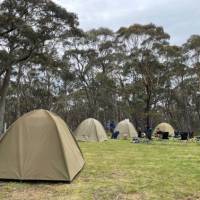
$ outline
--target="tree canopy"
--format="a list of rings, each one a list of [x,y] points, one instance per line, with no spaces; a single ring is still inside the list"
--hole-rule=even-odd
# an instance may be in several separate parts
[[[101,28],[84,31],[80,29],[76,14],[69,12],[52,1],[42,0],[35,1],[31,0],[4,0],[0,5],[0,130],[3,131],[3,122],[11,123],[24,113],[37,108],[44,108],[55,112],[62,116],[73,129],[79,122],[88,117],[96,118],[105,124],[109,120],[118,121],[128,117],[138,127],[152,126],[163,121],[168,121],[177,129],[193,131],[198,131],[200,127],[199,123],[200,119],[200,35],[193,35],[181,46],[170,45],[170,36],[163,28],[154,24],[134,24],[128,27],[122,27],[116,32],[107,28]]]

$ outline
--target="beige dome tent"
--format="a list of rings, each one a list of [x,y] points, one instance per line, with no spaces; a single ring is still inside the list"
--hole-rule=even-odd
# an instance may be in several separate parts
[[[4,135],[4,133],[2,134],[3,133],[0,133],[0,142],[3,137]]]
[[[80,141],[97,141],[99,142],[104,141],[108,139],[105,131],[104,128],[100,122],[95,119],[91,118],[90,118],[81,122],[81,123],[75,131],[74,136],[75,134],[76,139]]]
[[[130,119],[126,119],[118,123],[115,129],[115,131],[119,131],[118,139],[120,139],[126,137],[135,137],[139,136],[137,134],[137,132],[134,126],[129,120]]]
[[[174,136],[174,129],[170,124],[166,123],[161,123],[157,125],[153,132],[154,136],[158,130],[162,131],[163,132],[168,132],[170,136]]]
[[[26,114],[21,117],[13,124],[10,127],[0,142],[0,179],[25,180],[41,180],[64,181],[72,181],[72,180],[82,168],[84,164],[82,154],[76,142],[64,121],[57,115],[45,110],[37,110]]]

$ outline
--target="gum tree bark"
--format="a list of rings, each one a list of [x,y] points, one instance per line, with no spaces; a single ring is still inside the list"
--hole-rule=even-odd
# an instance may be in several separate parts
[[[5,77],[4,77],[2,86],[0,90],[0,133],[3,133],[4,129],[4,122],[5,108],[6,98],[9,86],[10,81],[11,69],[10,67],[9,69],[7,69],[5,73]]]

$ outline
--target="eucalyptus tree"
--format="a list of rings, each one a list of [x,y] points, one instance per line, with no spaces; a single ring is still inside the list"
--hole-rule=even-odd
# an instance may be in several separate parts
[[[69,63],[70,69],[75,76],[76,81],[74,85],[74,89],[72,92],[82,91],[85,95],[84,98],[79,99],[84,103],[86,100],[85,111],[89,115],[95,112],[95,111],[91,109],[94,109],[94,105],[95,87],[93,91],[90,87],[91,83],[94,78],[94,74],[95,72],[93,67],[93,63],[96,57],[96,53],[93,49],[89,47],[89,41],[87,37],[84,34],[80,37],[74,37],[71,42],[71,45],[66,47],[65,53],[63,57],[64,62],[68,65]]]
[[[183,97],[187,95],[185,106],[185,110],[187,111],[188,121],[189,123],[187,128],[191,131],[193,125],[196,128],[198,123],[195,123],[195,119],[200,119],[200,102],[199,104],[200,96],[200,35],[192,35],[183,46],[184,51],[184,55],[186,59],[187,71],[187,76],[185,81]]]
[[[78,23],[76,15],[65,10],[51,1],[41,0],[36,1],[32,0],[4,0],[0,5],[0,76],[1,80],[0,87],[0,130],[2,131],[5,109],[6,98],[10,81],[13,74],[13,70],[17,68],[21,63],[25,64],[28,62],[35,63],[35,57],[38,63],[38,57],[42,58],[42,54],[46,53],[46,47],[53,41],[58,43],[62,42],[62,39],[70,36],[77,33],[77,29]]]
[[[75,91],[70,95],[77,94],[76,97],[80,97],[80,105],[85,104],[85,110],[88,116],[99,118],[100,116],[105,122],[107,118],[111,118],[115,116],[113,102],[115,90],[115,85],[113,73],[112,74],[113,70],[116,66],[116,59],[117,49],[115,41],[115,34],[111,30],[104,28],[98,28],[100,29],[95,29],[85,32],[81,37],[77,37],[73,38],[70,48],[67,44],[64,59],[71,67],[72,74],[75,74],[76,83],[75,87],[76,87]],[[77,95],[78,93],[81,95]]]
[[[165,46],[162,52],[165,52],[164,56],[165,64],[168,68],[168,84],[166,88],[164,88],[162,98],[162,108],[166,115],[167,120],[172,122],[178,130],[183,130],[192,131],[193,128],[197,128],[197,120],[200,116],[199,107],[199,102],[200,98],[199,94],[200,90],[199,85],[198,70],[199,54],[198,45],[199,47],[198,40],[198,36],[192,36],[184,45],[179,47],[177,46]]]
[[[161,118],[163,121],[163,119],[168,121],[175,125],[176,128],[181,129],[183,126],[182,120],[184,115],[183,116],[183,111],[180,105],[180,101],[182,105],[183,103],[183,98],[180,98],[180,85],[186,74],[187,67],[185,64],[185,59],[183,55],[183,48],[178,46],[170,45],[166,45],[161,48],[160,49],[160,53],[162,56],[163,66],[163,74],[165,74],[163,87],[159,88],[161,89],[159,95],[159,102],[161,103],[159,107],[157,107],[157,111],[161,114]]]
[[[89,38],[91,46],[95,51],[97,56],[95,61],[96,75],[93,84],[95,84],[97,88],[97,92],[96,101],[98,105],[99,109],[97,114],[101,116],[102,120],[106,121],[110,119],[117,119],[118,112],[117,99],[117,78],[115,72],[118,71],[118,66],[120,62],[119,57],[121,54],[121,47],[116,38],[116,34],[111,30],[107,28],[100,28],[98,29],[94,29],[90,30],[87,34]]]
[[[126,76],[130,77],[129,81],[132,85],[136,84],[139,85],[140,89],[138,92],[139,95],[144,97],[143,100],[145,105],[144,109],[144,113],[146,120],[146,126],[150,126],[150,118],[152,109],[152,105],[154,105],[156,100],[156,96],[157,90],[160,86],[162,82],[162,73],[163,67],[162,63],[159,59],[160,55],[159,54],[159,50],[162,46],[167,44],[167,40],[169,39],[169,34],[165,33],[162,27],[158,27],[152,24],[144,25],[135,24],[129,27],[123,27],[118,30],[118,38],[124,43],[126,55],[126,62],[124,66],[124,71],[126,72]],[[132,96],[134,96],[135,92],[132,92]]]

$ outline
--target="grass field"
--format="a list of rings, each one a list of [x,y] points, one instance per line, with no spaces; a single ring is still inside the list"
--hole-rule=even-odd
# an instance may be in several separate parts
[[[171,199],[182,200],[187,200],[200,199],[200,144],[192,143],[184,143],[171,141],[167,142],[160,142],[156,141],[149,144],[133,144],[128,141],[110,141],[102,143],[80,143],[86,161],[86,165],[82,171],[71,184],[57,183],[27,183],[5,182],[0,182],[0,200],[76,200],[130,200],[144,200],[149,199],[166,200]]]

